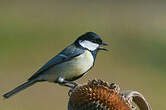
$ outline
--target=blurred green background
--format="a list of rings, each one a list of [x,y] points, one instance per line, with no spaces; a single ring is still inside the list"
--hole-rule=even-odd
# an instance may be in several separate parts
[[[1,0],[0,3],[0,93],[1,95],[17,86],[25,81],[47,61],[55,55],[66,46],[73,42],[78,36],[88,31],[92,31],[98,33],[104,40],[106,42],[110,44],[108,48],[110,52],[100,52],[97,57],[95,67],[79,80],[76,81],[83,84],[90,79],[97,78],[110,82],[114,82],[120,85],[121,90],[136,90],[142,93],[150,103],[154,110],[166,110],[165,100],[166,98],[165,92],[166,93],[166,44],[166,2],[157,0],[153,1],[137,0],[126,1],[122,0],[51,0],[46,1],[42,0],[7,0],[5,1]],[[8,100],[5,100],[0,96],[0,110],[67,110],[67,105],[68,97],[67,93],[69,89],[56,84],[44,82],[45,83],[39,83],[27,89]]]

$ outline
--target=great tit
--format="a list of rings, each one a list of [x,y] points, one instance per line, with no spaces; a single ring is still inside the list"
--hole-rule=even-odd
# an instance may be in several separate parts
[[[94,66],[94,61],[95,63],[96,56],[99,50],[108,50],[102,47],[108,45],[104,43],[103,43],[101,38],[96,33],[92,32],[87,32],[76,39],[72,44],[67,47],[54,57],[50,60],[35,73],[23,84],[19,86],[7,93],[3,95],[4,98],[8,98],[21,91],[28,87],[29,87],[38,82],[46,81],[51,82],[57,83],[62,85],[65,86],[71,87],[71,83],[73,85],[77,85],[77,83],[73,82],[75,80],[81,77],[86,73]]]

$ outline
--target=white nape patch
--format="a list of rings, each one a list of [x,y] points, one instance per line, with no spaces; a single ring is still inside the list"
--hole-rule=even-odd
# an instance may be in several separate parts
[[[88,49],[89,50],[93,51],[97,49],[99,46],[99,44],[91,42],[92,41],[84,40],[79,40],[79,44],[83,47]]]

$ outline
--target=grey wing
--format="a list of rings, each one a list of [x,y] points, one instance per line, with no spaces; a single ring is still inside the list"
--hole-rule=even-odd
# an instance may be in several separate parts
[[[50,60],[43,66],[33,75],[27,80],[32,80],[39,76],[40,75],[45,71],[52,67],[53,66],[55,66],[56,65],[72,59],[73,57],[78,56],[83,53],[84,53],[84,50],[80,48],[78,48],[74,45],[70,45],[70,46],[66,48],[61,52]]]

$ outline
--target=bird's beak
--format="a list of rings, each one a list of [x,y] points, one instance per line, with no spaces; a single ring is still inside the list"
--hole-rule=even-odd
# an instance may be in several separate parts
[[[109,51],[108,50],[108,49],[102,47],[104,46],[108,46],[108,44],[104,43],[102,43],[98,49],[99,50]]]

